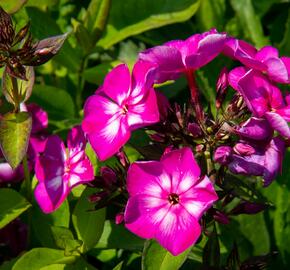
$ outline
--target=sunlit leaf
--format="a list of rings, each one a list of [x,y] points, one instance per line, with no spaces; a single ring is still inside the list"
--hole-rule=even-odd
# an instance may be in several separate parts
[[[21,112],[19,113],[7,113],[4,117],[0,119],[0,144],[2,152],[5,158],[12,168],[16,168],[19,165],[26,153],[30,134],[32,125],[32,119],[28,112]]]
[[[1,188],[0,191],[0,229],[7,225],[9,223],[29,208],[31,205],[27,200],[16,191],[12,189],[6,188]]]

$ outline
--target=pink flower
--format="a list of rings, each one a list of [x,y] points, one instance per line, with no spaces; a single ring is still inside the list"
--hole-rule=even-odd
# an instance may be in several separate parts
[[[176,80],[180,75],[188,70],[195,70],[205,65],[214,59],[222,50],[225,42],[227,38],[226,34],[221,34],[214,30],[200,34],[196,34],[185,40],[176,40],[168,42],[161,46],[156,46],[139,54],[140,59],[156,64],[158,67],[158,73],[156,79],[157,84],[170,80]]]
[[[159,114],[156,96],[153,86],[154,75],[155,68],[150,64],[142,61],[138,61],[133,68],[132,77],[127,66],[122,64],[113,69],[105,78],[103,86],[98,89],[94,95],[87,99],[84,109],[84,119],[82,125],[83,130],[88,136],[88,140],[97,154],[100,160],[104,160],[117,153],[122,146],[129,140],[132,130],[155,123],[159,121]]]
[[[243,67],[239,67],[231,71],[229,77],[229,81],[231,86],[235,89],[240,92],[244,99],[249,109],[255,117],[265,117],[273,129],[276,130],[283,136],[290,138],[290,130],[288,124],[286,123],[290,121],[290,105],[285,103],[281,92],[279,88],[268,80],[263,74],[256,70],[252,69],[248,71]]]
[[[255,47],[251,45],[244,41],[231,38],[225,43],[224,53],[229,56],[240,61],[242,63],[249,68],[251,68],[267,73],[267,74],[271,80],[280,83],[289,83],[290,81],[289,77],[290,71],[290,57],[283,57],[279,58],[279,53],[277,49],[270,46],[266,46],[257,51]]]
[[[49,137],[46,143],[43,155],[38,157],[35,166],[36,176],[39,182],[35,190],[35,197],[43,212],[48,213],[52,212],[57,209],[66,198],[71,189],[80,184],[88,182],[94,178],[93,168],[88,158],[85,153],[85,148],[86,144],[85,137],[79,125],[71,130],[68,136],[68,149],[67,153],[63,143],[59,137],[55,135]]]
[[[163,155],[160,161],[146,161],[133,163],[128,170],[127,187],[130,196],[125,211],[125,224],[128,229],[140,237],[148,239],[155,238],[160,244],[174,255],[178,255],[196,242],[201,233],[201,228],[198,221],[206,210],[218,199],[213,186],[208,177],[200,177],[201,170],[195,160],[191,149],[186,147],[182,149],[169,152]]]

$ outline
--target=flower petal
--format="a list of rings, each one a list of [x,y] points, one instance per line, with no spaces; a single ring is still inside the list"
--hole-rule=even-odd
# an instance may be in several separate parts
[[[164,172],[163,167],[161,163],[157,161],[142,161],[138,162],[135,162],[129,167],[127,177],[127,189],[131,197],[140,194],[144,194],[152,196],[159,198],[167,199],[167,197],[171,189],[171,184],[169,176]],[[146,179],[146,181],[143,180]]]
[[[170,152],[163,155],[161,159],[161,163],[162,163],[166,172],[171,176],[172,186],[171,192],[178,193],[178,186],[184,181],[188,181],[189,178],[192,183],[192,185],[198,181],[200,174],[200,170],[199,166],[195,160],[192,151],[189,147],[185,147],[179,150],[174,150]]]
[[[155,80],[156,83],[162,83],[168,80],[174,80],[178,78],[185,68],[183,63],[181,54],[178,49],[164,45],[165,46],[157,46],[147,50],[139,54],[139,58],[145,61],[147,61],[157,65],[158,69]]]
[[[68,188],[67,187],[63,182],[62,176],[56,176],[55,178],[49,179],[42,182],[39,182],[34,192],[36,200],[44,213],[50,213],[56,210],[62,203],[66,198],[69,192]]]
[[[285,137],[290,138],[290,128],[287,123],[285,119],[277,113],[273,112],[268,112],[265,114],[266,118],[273,129],[277,131],[283,136]]]
[[[157,230],[155,236],[158,242],[175,256],[181,253],[191,246],[196,242],[199,237],[201,233],[201,229],[198,221],[181,206],[177,204],[175,208],[173,205],[162,220]]]
[[[124,100],[128,97],[131,83],[131,78],[130,73],[128,67],[124,64],[120,64],[109,72],[105,78],[102,90],[106,95],[121,106]]]
[[[156,229],[161,221],[167,213],[169,209],[170,205],[167,201],[159,198],[148,196],[140,195],[136,195],[129,198],[126,207],[124,215],[125,223],[126,228],[140,237],[149,239],[154,237]]]

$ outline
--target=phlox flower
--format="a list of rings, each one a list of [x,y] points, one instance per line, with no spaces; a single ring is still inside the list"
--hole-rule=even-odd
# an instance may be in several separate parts
[[[168,80],[175,80],[183,73],[197,69],[205,65],[214,59],[222,50],[225,42],[227,38],[226,34],[220,34],[215,29],[201,34],[196,34],[185,40],[176,40],[168,42],[160,46],[157,46],[147,50],[139,54],[139,58],[145,61],[148,61],[157,65],[158,67],[158,72],[156,78],[155,77],[157,83],[162,83]]]
[[[225,42],[224,53],[232,58],[236,59],[242,63],[249,68],[252,68],[260,71],[266,73],[271,80],[275,82],[282,83],[290,83],[290,57],[279,57],[279,51],[275,48],[271,46],[266,46],[258,50],[255,47],[244,41],[232,38]]]
[[[260,176],[263,178],[264,186],[270,185],[277,175],[281,170],[282,166],[283,158],[285,150],[285,143],[280,137],[275,137],[266,143],[260,142],[240,141],[232,148],[228,146],[221,146],[217,148],[214,155],[215,161],[223,165],[227,165],[230,171],[235,174],[239,174],[251,176]]]
[[[80,126],[77,126],[70,131],[67,142],[68,150],[67,152],[64,144],[58,136],[54,135],[50,136],[47,140],[43,154],[37,158],[35,167],[36,177],[39,182],[35,190],[35,197],[43,212],[48,213],[52,212],[57,209],[66,198],[72,188],[78,185],[94,179],[93,167],[85,152],[86,141]]]
[[[115,67],[106,77],[102,86],[98,89],[94,95],[88,98],[84,107],[84,119],[82,123],[82,128],[87,135],[89,141],[100,160],[104,160],[117,153],[122,146],[129,140],[132,130],[155,123],[159,121],[159,114],[156,96],[153,86],[155,67],[146,62],[139,61],[135,64],[131,77],[128,67],[124,64]]]
[[[168,152],[163,155],[160,161],[146,161],[134,162],[130,167],[128,171],[127,182],[127,188],[130,196],[125,209],[125,227],[140,237],[148,239],[155,238],[160,244],[174,255],[178,255],[196,242],[201,233],[201,229],[199,220],[203,214],[218,198],[213,186],[207,176],[200,178],[200,169],[194,158],[193,154],[190,148],[187,147],[182,149]]]
[[[261,117],[265,117],[273,129],[276,130],[283,136],[290,138],[290,130],[288,124],[286,123],[290,121],[290,106],[288,97],[285,102],[281,92],[279,88],[274,84],[269,81],[262,73],[253,69],[247,71],[244,67],[240,67],[231,71],[229,75],[229,82],[232,87],[241,93],[246,103],[248,108],[253,114],[253,116],[260,118]]]

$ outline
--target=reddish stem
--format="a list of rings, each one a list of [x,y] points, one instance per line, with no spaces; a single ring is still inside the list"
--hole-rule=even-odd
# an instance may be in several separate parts
[[[192,105],[195,111],[196,117],[198,122],[202,122],[202,121],[204,118],[204,114],[199,98],[199,92],[198,87],[196,82],[194,73],[192,70],[188,70],[186,73],[187,80],[190,88],[191,95],[191,99]]]

